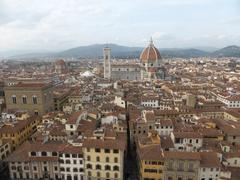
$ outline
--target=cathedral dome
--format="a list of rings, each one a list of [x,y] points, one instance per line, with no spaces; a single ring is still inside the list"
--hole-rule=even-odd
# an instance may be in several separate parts
[[[149,45],[143,50],[140,56],[140,59],[141,63],[154,63],[158,60],[162,58],[161,57],[160,53],[156,47],[154,45],[152,40],[151,40]]]
[[[55,61],[55,65],[62,66],[66,66],[66,64],[64,60],[62,59],[58,59],[60,60]]]

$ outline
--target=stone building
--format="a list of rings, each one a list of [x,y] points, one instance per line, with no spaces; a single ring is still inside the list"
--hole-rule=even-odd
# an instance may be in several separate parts
[[[4,89],[5,93],[6,106],[8,110],[11,109],[27,110],[28,111],[35,114],[40,115],[53,110],[53,100],[52,85],[48,84],[40,83],[19,83],[14,85],[5,87]]]

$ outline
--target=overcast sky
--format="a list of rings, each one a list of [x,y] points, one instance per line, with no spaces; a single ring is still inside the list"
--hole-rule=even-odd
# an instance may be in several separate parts
[[[160,48],[171,47],[197,47],[201,46],[222,47],[235,44],[240,46],[240,0],[0,0],[0,51],[19,50],[31,50],[36,51],[40,50],[57,51],[83,45],[87,45],[97,43],[115,43],[132,46],[145,46],[152,35],[155,45]]]

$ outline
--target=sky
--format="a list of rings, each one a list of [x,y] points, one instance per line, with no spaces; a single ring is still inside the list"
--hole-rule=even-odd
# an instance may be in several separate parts
[[[157,47],[162,48],[210,47],[220,48],[230,45],[240,45],[240,0],[0,0],[0,52],[5,51],[59,51],[75,47],[99,43],[116,43],[121,45],[134,46],[146,46],[151,36]]]

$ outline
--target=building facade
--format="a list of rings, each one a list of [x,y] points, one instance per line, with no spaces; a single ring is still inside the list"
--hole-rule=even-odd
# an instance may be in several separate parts
[[[10,86],[8,86],[4,88],[5,92],[6,105],[8,110],[13,109],[26,110],[33,114],[41,115],[52,110],[53,110],[53,98],[52,85],[41,83],[20,83]]]

